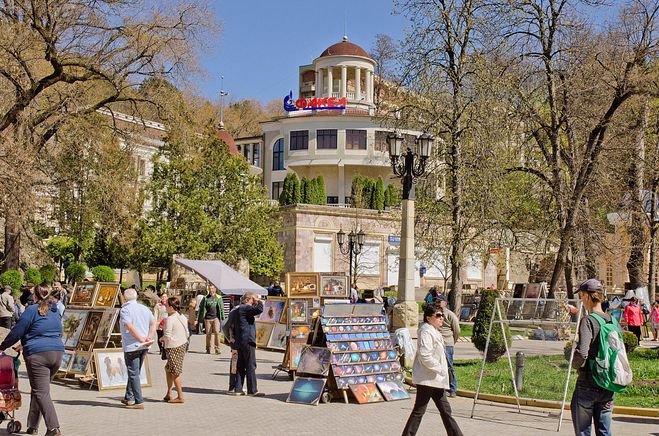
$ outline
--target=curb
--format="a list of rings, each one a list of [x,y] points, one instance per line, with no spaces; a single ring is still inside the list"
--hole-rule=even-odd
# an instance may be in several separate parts
[[[659,409],[647,408],[639,408],[614,405],[613,413],[616,414],[640,416],[648,417],[659,418]],[[522,406],[538,407],[542,408],[561,409],[561,402],[548,400],[541,400],[525,398],[520,398],[519,401]],[[500,403],[516,405],[516,397],[483,393],[479,393],[479,399]],[[474,398],[476,392],[458,389],[456,394],[462,397]],[[565,405],[565,410],[570,410],[570,405],[567,401]]]

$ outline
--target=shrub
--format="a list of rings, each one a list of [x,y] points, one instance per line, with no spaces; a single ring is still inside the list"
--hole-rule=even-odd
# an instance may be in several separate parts
[[[308,179],[304,176],[303,176],[300,182],[300,203],[304,204],[308,204],[309,202],[309,183]]]
[[[324,179],[322,175],[317,176],[317,186],[318,204],[322,205],[326,205],[327,203],[326,190]]]
[[[623,340],[625,347],[627,353],[631,353],[635,349],[638,347],[639,343],[637,336],[633,334],[634,333],[628,331],[624,331],[623,334]]]
[[[40,271],[35,268],[30,268],[26,270],[24,275],[24,279],[26,283],[31,283],[37,285],[42,283],[42,279]]]
[[[51,284],[54,282],[57,276],[57,269],[54,265],[50,264],[46,264],[41,267],[39,271],[40,272],[42,281]]]
[[[563,353],[565,360],[569,362],[571,354],[573,343],[571,340],[567,342],[563,350]]]
[[[103,265],[99,265],[92,269],[92,273],[97,281],[106,282],[115,282],[115,275],[113,269],[108,266]]]
[[[374,201],[373,208],[380,211],[384,210],[385,204],[385,197],[384,182],[382,177],[378,176],[376,183],[374,194]]]
[[[3,286],[10,286],[14,292],[19,289],[23,282],[23,278],[20,271],[14,270],[6,270],[0,277],[0,283]]]
[[[498,290],[484,290],[483,292],[474,324],[472,341],[477,349],[484,353],[487,340],[490,320],[496,299],[499,295]],[[505,352],[505,344],[503,338],[503,328],[507,329],[505,332],[509,348],[512,343],[510,331],[508,325],[503,325],[500,323],[493,323],[486,359],[489,362],[496,362]],[[502,308],[502,313],[505,313]]]
[[[86,274],[87,269],[85,265],[81,263],[77,262],[72,262],[66,269],[67,278],[72,282],[78,282],[84,279]]]

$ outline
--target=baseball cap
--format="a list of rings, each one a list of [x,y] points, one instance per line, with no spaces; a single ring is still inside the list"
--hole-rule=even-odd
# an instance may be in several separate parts
[[[446,297],[446,296],[440,294],[437,298],[438,301],[443,301],[447,302],[448,301]]]
[[[578,291],[581,292],[595,293],[596,292],[603,292],[603,287],[601,282],[596,279],[588,279],[580,284]]]

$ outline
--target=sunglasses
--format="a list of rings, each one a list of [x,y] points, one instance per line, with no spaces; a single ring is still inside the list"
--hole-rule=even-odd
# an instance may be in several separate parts
[[[435,318],[443,318],[443,314],[440,312],[436,313],[434,315]]]

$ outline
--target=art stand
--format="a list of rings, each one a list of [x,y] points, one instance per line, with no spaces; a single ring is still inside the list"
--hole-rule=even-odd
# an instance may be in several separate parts
[[[489,324],[488,333],[475,395],[472,406],[471,418],[473,418],[481,387],[487,355],[492,334],[493,324],[501,324],[506,356],[508,361],[516,402],[518,413],[521,413],[520,399],[510,352],[507,341],[506,329],[502,328],[504,324],[520,326],[543,325],[555,325],[559,331],[568,327],[574,326],[574,333],[571,338],[576,344],[577,332],[584,304],[579,300],[536,298],[512,298],[498,297],[495,302],[495,306],[492,312]],[[502,303],[508,303],[508,307],[521,303],[522,307],[526,303],[535,303],[535,311],[532,317],[524,320],[516,319],[503,319],[501,309]],[[570,357],[565,381],[557,432],[561,428],[574,352],[573,347]],[[572,323],[569,319],[565,320],[559,309],[571,302],[578,307],[578,312],[576,323]],[[549,304],[556,303],[559,310],[557,314],[560,321],[541,319],[537,316],[539,307],[544,313],[549,308]],[[539,303],[543,303],[541,308]]]

